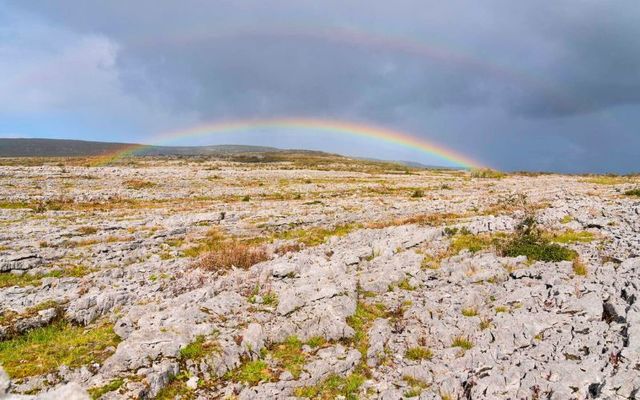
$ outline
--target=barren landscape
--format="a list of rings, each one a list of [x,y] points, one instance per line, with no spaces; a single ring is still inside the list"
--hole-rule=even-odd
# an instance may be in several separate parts
[[[503,174],[492,171],[429,170],[308,153],[286,160],[260,155],[238,159],[145,157],[97,166],[81,160],[4,159],[0,172],[0,347],[0,391],[16,398],[81,396],[85,389],[92,398],[228,399],[316,398],[379,399],[629,399],[638,397],[640,382],[640,205],[638,177]]]

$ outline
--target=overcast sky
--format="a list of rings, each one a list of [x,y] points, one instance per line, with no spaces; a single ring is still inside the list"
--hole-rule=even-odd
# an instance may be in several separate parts
[[[362,122],[404,131],[448,147],[495,168],[510,170],[550,170],[568,172],[640,172],[640,6],[637,0],[466,0],[432,1],[428,0],[360,1],[338,0],[191,0],[169,1],[0,0],[0,137],[51,137],[117,141],[150,142],[159,133],[222,120],[282,117],[302,117]],[[177,142],[181,144],[249,143],[324,150],[387,159],[410,159],[430,164],[446,164],[446,160],[376,141],[310,132],[263,130]]]

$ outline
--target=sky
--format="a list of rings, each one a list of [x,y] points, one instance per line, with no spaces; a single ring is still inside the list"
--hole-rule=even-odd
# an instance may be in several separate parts
[[[410,160],[432,165],[452,165],[451,161],[433,154],[371,138],[299,128],[260,128],[159,141],[168,132],[188,131],[191,127],[233,120],[300,118],[355,123],[398,131],[445,148],[496,169],[571,172],[640,172],[640,9],[636,0],[461,0],[439,1],[426,0],[362,1],[340,0],[191,0],[169,1],[0,0],[0,137],[40,137],[165,144],[255,144],[289,148],[308,148],[379,159]]]

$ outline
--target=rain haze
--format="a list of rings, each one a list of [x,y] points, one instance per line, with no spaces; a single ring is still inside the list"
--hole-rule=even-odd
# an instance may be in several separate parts
[[[404,0],[394,1],[164,1],[28,1],[0,1],[0,137],[31,137],[189,145],[234,143],[323,150],[343,154],[392,160],[409,160],[431,165],[456,165],[449,160],[415,148],[376,138],[304,126],[250,126],[237,130],[195,135],[166,135],[227,121],[300,119],[374,127],[408,135],[497,169],[627,173],[639,171],[640,149],[640,9],[636,1],[447,1]]]

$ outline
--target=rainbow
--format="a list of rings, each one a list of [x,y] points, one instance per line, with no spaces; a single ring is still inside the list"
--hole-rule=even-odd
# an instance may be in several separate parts
[[[151,144],[130,146],[104,157],[102,163],[135,154],[149,147],[171,143],[178,139],[204,137],[216,134],[225,134],[262,129],[288,129],[306,132],[317,132],[334,133],[378,140],[421,152],[464,168],[480,168],[484,166],[471,158],[443,146],[407,133],[362,123],[332,120],[308,118],[275,118],[271,119],[259,119],[206,123],[185,129],[161,134],[154,137]]]

